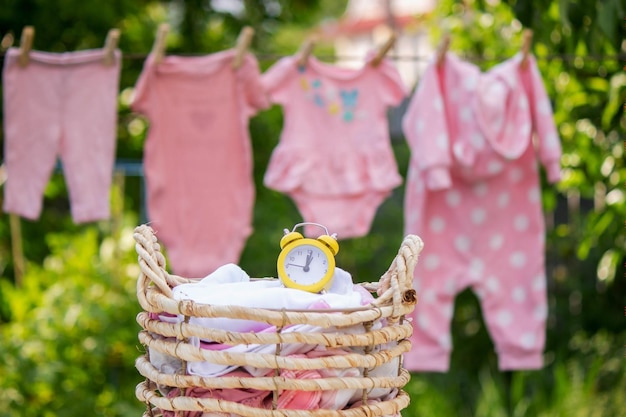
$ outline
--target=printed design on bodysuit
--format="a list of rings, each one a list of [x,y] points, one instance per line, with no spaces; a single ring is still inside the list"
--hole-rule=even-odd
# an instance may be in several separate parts
[[[323,83],[320,78],[310,78],[306,76],[306,67],[300,66],[297,71],[301,74],[300,81],[300,87],[305,93],[305,97],[319,107],[326,110],[330,115],[339,115],[344,122],[351,122],[357,119],[364,119],[368,116],[366,110],[357,110],[359,99],[359,91],[357,88],[347,89],[338,89],[334,86],[329,84]]]

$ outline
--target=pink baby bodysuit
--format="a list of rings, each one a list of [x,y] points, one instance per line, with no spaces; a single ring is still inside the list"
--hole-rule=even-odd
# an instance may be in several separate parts
[[[433,63],[428,66],[403,121],[403,128],[412,153],[405,198],[405,232],[419,234],[427,244],[415,274],[415,286],[421,295],[420,302],[413,315],[414,331],[412,338],[413,348],[405,357],[405,368],[414,371],[444,371],[448,370],[451,347],[450,328],[455,295],[470,286],[480,298],[485,320],[498,354],[500,370],[541,368],[547,311],[544,257],[545,233],[537,159],[544,165],[549,182],[553,183],[559,180],[561,149],[549,101],[534,58],[530,56],[526,66],[521,65],[521,55],[515,56],[485,73],[449,53],[440,67]]]
[[[255,192],[252,175],[252,158],[248,127],[248,118],[269,104],[261,87],[258,65],[254,57],[248,53],[239,69],[233,69],[234,49],[206,56],[196,57],[167,56],[157,65],[152,54],[148,58],[136,87],[133,109],[146,115],[151,124],[144,151],[144,169],[147,185],[148,216],[164,245],[174,272],[187,277],[204,277],[221,265],[237,261],[250,233]]]
[[[117,119],[117,97],[122,54],[116,50],[112,65],[104,65],[105,51],[101,49],[61,53],[30,51],[28,65],[22,68],[18,62],[20,51],[16,48],[10,48],[4,56],[3,81],[6,180],[3,208],[5,212],[13,213],[32,220],[38,219],[41,213],[44,191],[59,156],[63,164],[63,170],[69,193],[71,213],[75,224],[105,219],[110,216],[109,197],[115,154]]]
[[[397,105],[405,95],[405,89],[398,73],[391,63],[385,60],[377,67],[367,64],[358,70],[337,67],[310,58],[305,66],[299,66],[296,57],[287,57],[279,61],[263,75],[263,82],[273,102],[283,105],[284,125],[279,144],[272,155],[264,180],[267,187],[286,193],[293,199],[305,221],[321,223],[341,238],[358,237],[367,234],[378,207],[402,181],[390,144],[386,111],[389,106]],[[315,230],[308,228],[304,231],[310,236]]]

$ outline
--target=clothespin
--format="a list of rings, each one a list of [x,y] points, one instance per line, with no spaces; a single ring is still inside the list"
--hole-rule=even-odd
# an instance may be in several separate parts
[[[34,26],[25,26],[22,31],[20,43],[20,54],[18,60],[19,65],[23,68],[27,66],[29,62],[29,54],[31,50],[34,36]]]
[[[252,27],[246,26],[242,30],[237,40],[235,56],[233,62],[233,69],[237,70],[242,64],[244,55],[248,48],[254,35],[254,30]]]
[[[0,42],[0,51],[4,51],[8,49],[13,46],[14,41],[14,37],[12,32],[10,31],[3,36],[1,41]]]
[[[529,29],[525,29],[522,34],[522,46],[521,50],[522,54],[522,58],[521,65],[523,69],[526,65],[528,60],[528,56],[530,52],[531,45],[533,36],[533,31]]]
[[[298,61],[298,65],[302,67],[306,65],[307,61],[313,50],[318,39],[314,36],[309,36],[301,48],[298,54],[299,56]]]
[[[449,48],[449,47],[451,40],[450,34],[447,33],[443,35],[443,36],[437,49],[436,62],[437,66],[441,66],[443,62],[443,60]]]
[[[105,52],[104,61],[104,65],[109,66],[114,63],[114,53],[118,43],[120,35],[120,29],[110,29],[107,35],[104,48]]]
[[[375,56],[371,61],[371,65],[376,68],[382,61],[387,52],[393,47],[397,38],[396,34],[392,33],[388,39],[378,50]]]
[[[169,31],[169,24],[163,23],[159,25],[156,36],[151,53],[153,54],[155,64],[159,64],[161,62],[165,54],[166,42],[166,38]]]

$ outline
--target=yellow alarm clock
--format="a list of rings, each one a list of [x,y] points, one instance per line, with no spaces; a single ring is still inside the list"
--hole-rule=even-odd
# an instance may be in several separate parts
[[[339,248],[335,234],[330,236],[325,226],[315,223],[307,222],[296,224],[291,232],[287,228],[280,242],[281,251],[278,257],[277,264],[278,277],[285,287],[302,290],[314,293],[318,293],[331,286],[335,268],[335,256],[338,252]],[[299,226],[313,225],[324,229],[325,233],[316,239],[306,238],[301,234],[295,231]]]

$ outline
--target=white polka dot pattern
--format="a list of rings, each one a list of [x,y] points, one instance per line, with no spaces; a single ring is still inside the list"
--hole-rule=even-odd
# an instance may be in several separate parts
[[[470,263],[468,274],[471,277],[469,278],[478,279],[482,278],[483,273],[484,269],[484,263],[481,259],[477,258],[473,258]]]
[[[523,268],[526,263],[526,255],[522,252],[518,251],[513,253],[510,257],[510,262],[513,267],[518,268]]]
[[[520,110],[524,111],[528,109],[528,101],[526,97],[527,96],[521,95],[519,99],[518,105],[520,109]]]
[[[503,208],[507,206],[509,202],[510,197],[508,193],[506,192],[502,192],[498,197],[497,203],[499,208]]]
[[[452,279],[448,279],[445,283],[444,287],[444,291],[448,294],[450,295],[454,295],[456,291],[456,282]]]
[[[440,111],[444,110],[443,109],[443,102],[441,98],[439,97],[437,97],[434,101],[434,106],[435,110]]]
[[[520,168],[516,167],[512,168],[509,172],[509,180],[514,183],[516,183],[520,181],[523,177],[523,172]]]
[[[455,207],[459,205],[461,201],[461,196],[459,192],[455,190],[451,190],[447,192],[445,197],[446,199],[447,204],[451,207]]]
[[[474,90],[476,86],[478,81],[478,77],[476,76],[470,76],[465,78],[463,83],[466,90],[470,91]]]
[[[500,286],[499,279],[493,276],[488,277],[485,284],[488,291],[493,294],[498,293],[500,290]]]
[[[501,326],[507,326],[511,324],[513,320],[513,317],[511,312],[507,310],[502,310],[497,313],[496,318],[496,322]]]
[[[539,187],[534,186],[536,187],[531,187],[528,191],[528,199],[531,203],[535,203],[539,201],[540,199],[540,192]]]
[[[429,254],[424,257],[424,267],[428,270],[434,270],[438,268],[439,264],[439,258],[437,255],[433,254]]]
[[[547,149],[553,150],[557,148],[559,144],[559,140],[556,134],[556,133],[553,132],[548,135],[545,140]]]
[[[488,192],[488,187],[486,183],[482,182],[480,182],[473,186],[473,191],[477,196],[481,197],[485,196]]]
[[[419,327],[424,330],[428,328],[429,326],[429,320],[427,316],[422,313],[418,315],[417,320]]]
[[[480,150],[484,149],[485,145],[485,140],[483,136],[480,132],[475,132],[471,134],[470,140],[472,144],[476,149]]]
[[[435,302],[436,298],[435,292],[431,289],[427,289],[423,292],[422,299],[425,303],[427,303],[431,304]]]
[[[460,110],[459,115],[460,119],[464,122],[468,122],[472,120],[472,113],[469,107],[462,107]]]
[[[520,339],[520,345],[525,349],[531,349],[535,346],[536,342],[536,338],[534,334],[532,333],[523,333]]]
[[[502,163],[496,160],[494,160],[489,162],[487,168],[487,172],[492,175],[499,173],[503,170],[504,166]]]
[[[451,348],[451,339],[449,334],[444,334],[440,336],[439,341],[440,346],[445,349],[448,350]]]
[[[546,280],[544,275],[537,275],[534,279],[533,277],[532,285],[532,289],[535,291],[543,291],[546,287]]]
[[[422,119],[418,119],[416,122],[416,130],[418,133],[422,133],[424,131],[425,125],[424,121]]]
[[[538,110],[540,114],[546,116],[550,114],[551,112],[551,106],[548,100],[546,99],[540,102],[538,106]]]
[[[448,144],[448,139],[447,134],[443,133],[441,133],[437,135],[436,139],[436,143],[438,147],[442,150],[447,150]]]
[[[527,216],[523,215],[519,215],[515,217],[514,222],[514,226],[515,230],[520,231],[524,231],[528,229],[529,224],[529,220]]]
[[[523,303],[526,299],[526,292],[523,288],[518,286],[518,287],[513,288],[513,290],[511,294],[512,300],[518,303]]]
[[[478,225],[483,224],[486,219],[487,215],[485,210],[484,209],[479,207],[472,210],[471,215],[471,220],[473,224]]]
[[[479,299],[482,300],[484,299],[485,295],[485,293],[482,288],[478,287],[476,288],[474,288],[474,292]]]
[[[533,311],[533,317],[538,321],[542,321],[547,319],[547,311],[548,313],[547,306],[544,304],[540,304],[536,306],[535,307]]]
[[[460,236],[457,236],[454,242],[455,248],[460,252],[467,252],[470,248],[470,240],[467,236],[463,235],[458,235]]]
[[[435,233],[441,233],[445,228],[446,224],[445,220],[441,217],[437,216],[432,218],[429,224],[430,228],[430,230],[434,232]]]
[[[501,234],[495,234],[490,238],[489,243],[489,247],[494,250],[498,250],[499,249],[503,246],[504,240],[504,236]]]

